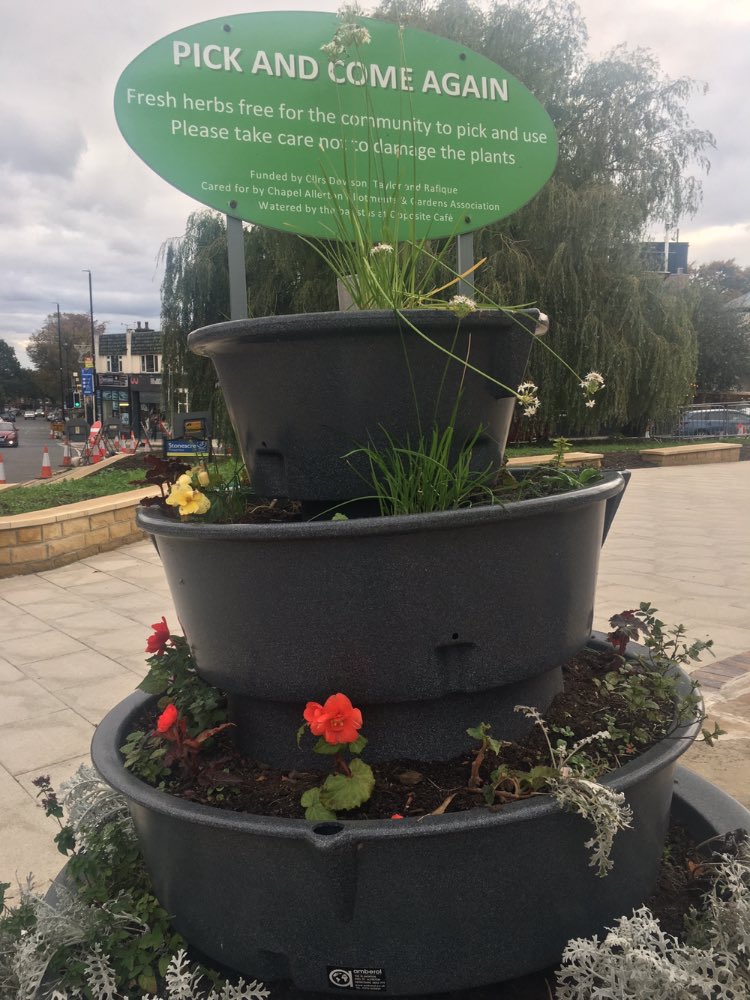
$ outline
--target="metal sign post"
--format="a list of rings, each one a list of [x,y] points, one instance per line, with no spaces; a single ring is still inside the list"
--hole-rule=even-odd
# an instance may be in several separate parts
[[[248,317],[247,290],[244,247],[244,233],[241,219],[226,215],[230,302],[230,316],[232,320],[243,319]]]

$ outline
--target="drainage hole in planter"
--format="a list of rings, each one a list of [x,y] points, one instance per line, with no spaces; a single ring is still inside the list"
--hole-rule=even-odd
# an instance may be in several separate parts
[[[326,836],[330,835],[334,835],[340,832],[344,829],[341,823],[328,822],[319,824],[313,827],[313,832],[317,834]]]
[[[452,634],[452,638],[453,640],[457,640],[459,637],[459,633],[455,632],[453,633]]]

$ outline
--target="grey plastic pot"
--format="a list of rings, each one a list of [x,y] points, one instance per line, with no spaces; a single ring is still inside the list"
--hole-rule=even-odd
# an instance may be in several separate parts
[[[342,461],[343,455],[371,440],[382,447],[385,428],[398,443],[416,442],[421,430],[428,431],[433,423],[445,428],[460,393],[456,438],[458,447],[483,428],[472,457],[475,467],[500,466],[516,399],[498,385],[445,355],[447,350],[512,389],[522,382],[540,314],[536,308],[513,313],[481,309],[460,320],[449,310],[410,310],[404,315],[438,347],[432,345],[392,312],[321,313],[270,317],[221,323],[196,330],[187,337],[190,350],[213,360],[236,436],[257,495],[330,502],[358,497],[367,491],[362,476],[368,471],[363,457]]]
[[[605,779],[614,789],[624,792],[634,814],[633,828],[617,833],[613,850],[614,870],[601,879],[589,865],[590,825],[578,816],[562,812],[548,796],[512,803],[495,812],[483,809],[415,820],[316,823],[231,813],[189,803],[144,784],[123,768],[118,748],[150,699],[138,692],[116,707],[96,729],[91,758],[104,779],[127,798],[157,898],[174,917],[174,926],[208,957],[255,979],[289,978],[302,990],[334,992],[359,970],[369,970],[369,988],[393,995],[452,991],[508,980],[555,964],[569,938],[600,933],[618,916],[643,903],[653,889],[669,817],[675,763],[697,733],[699,723],[686,727]]]
[[[436,514],[306,523],[210,525],[178,522],[152,507],[138,510],[137,525],[154,536],[181,624],[202,677],[230,694],[230,711],[244,751],[275,766],[300,766],[294,747],[278,739],[278,732],[299,726],[300,706],[341,690],[366,712],[374,760],[405,757],[427,760],[448,759],[471,744],[465,728],[486,720],[512,738],[528,725],[513,709],[519,702],[545,708],[561,684],[559,665],[585,645],[591,630],[600,546],[627,482],[621,473],[607,473],[597,484],[557,496]],[[304,766],[322,766],[312,753]]]

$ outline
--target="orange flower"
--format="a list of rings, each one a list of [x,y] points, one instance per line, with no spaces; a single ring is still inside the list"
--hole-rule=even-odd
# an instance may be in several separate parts
[[[304,719],[309,724],[311,732],[317,736],[323,736],[326,742],[330,744],[342,744],[355,742],[358,737],[357,731],[362,727],[362,715],[360,710],[353,707],[349,698],[340,692],[329,697],[323,706],[315,702],[308,702],[304,711]]]
[[[162,617],[160,622],[152,624],[151,628],[155,631],[148,637],[147,642],[146,652],[158,656],[163,655],[166,645],[170,639],[170,632],[165,617]]]
[[[166,734],[178,722],[179,716],[178,710],[174,704],[169,703],[157,720],[157,731],[161,734]]]

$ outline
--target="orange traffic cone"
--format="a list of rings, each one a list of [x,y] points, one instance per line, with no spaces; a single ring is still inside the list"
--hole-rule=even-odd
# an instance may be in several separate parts
[[[44,445],[42,467],[40,475],[42,479],[52,478],[53,473],[51,467],[48,447]]]
[[[0,484],[6,484],[5,472],[4,467],[4,462],[1,454],[0,457]]]
[[[114,449],[115,453],[119,453],[121,450],[121,445],[120,440],[119,433],[116,433],[112,444]]]
[[[95,464],[101,461],[102,456],[101,453],[101,449],[99,441],[95,441],[91,446],[90,463]]]
[[[62,466],[65,467],[72,467],[72,459],[71,450],[68,438],[64,438]]]
[[[128,439],[124,433],[123,433],[120,443],[119,449],[121,454],[128,454],[129,452]]]
[[[131,431],[130,438],[130,449],[133,455],[137,450],[137,444],[134,433],[135,432]]]

